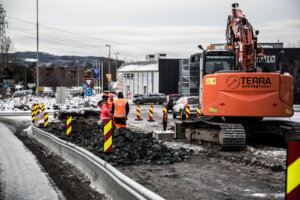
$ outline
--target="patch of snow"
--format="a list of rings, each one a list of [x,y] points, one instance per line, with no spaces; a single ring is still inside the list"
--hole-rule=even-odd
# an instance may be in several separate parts
[[[272,157],[279,158],[279,157],[282,158],[286,158],[286,150],[284,149],[279,149],[281,150],[276,149],[272,150],[268,149],[269,150],[263,150],[247,146],[247,150],[253,153],[253,155],[260,156]]]
[[[262,198],[268,196],[266,194],[262,193],[253,193],[255,194],[251,194],[251,196],[256,197],[261,197]]]
[[[180,142],[176,142],[170,141],[172,142],[166,141],[163,143],[168,147],[174,149],[178,149],[183,148],[187,150],[193,150],[193,153],[196,154],[197,154],[202,151],[204,151],[206,150],[202,147],[198,145],[189,144]]]

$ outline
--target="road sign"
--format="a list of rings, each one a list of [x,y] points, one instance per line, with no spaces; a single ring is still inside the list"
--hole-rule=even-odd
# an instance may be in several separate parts
[[[56,104],[65,104],[66,100],[66,87],[57,87],[56,94]]]
[[[3,88],[8,88],[9,84],[6,82],[3,83]]]
[[[90,87],[92,84],[94,80],[93,78],[84,78],[84,82],[85,82],[88,88],[90,88]]]
[[[91,96],[93,93],[92,89],[89,88],[85,90],[85,95],[87,96]]]
[[[87,84],[86,83],[82,83],[81,86],[84,90],[85,89],[87,88]]]

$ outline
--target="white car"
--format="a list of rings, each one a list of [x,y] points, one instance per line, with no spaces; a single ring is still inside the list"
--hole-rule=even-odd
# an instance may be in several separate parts
[[[175,105],[173,107],[172,111],[173,115],[173,119],[176,119],[177,116],[180,116],[181,119],[185,119],[186,118],[186,114],[185,109],[186,111],[186,106],[189,106],[190,110],[190,115],[195,115],[197,112],[197,107],[199,103],[199,97],[197,96],[192,96],[190,97],[182,97],[176,101]]]

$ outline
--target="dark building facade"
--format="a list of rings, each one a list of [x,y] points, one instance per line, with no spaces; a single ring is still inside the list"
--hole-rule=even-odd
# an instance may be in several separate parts
[[[158,63],[159,73],[159,93],[163,93],[167,95],[171,94],[175,94],[179,93],[179,59],[159,59],[159,65]]]

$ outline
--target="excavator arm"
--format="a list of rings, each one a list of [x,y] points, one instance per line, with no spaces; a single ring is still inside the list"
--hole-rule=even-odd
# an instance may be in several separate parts
[[[254,31],[256,35],[254,35],[252,26],[247,19],[240,9],[238,8],[239,4],[235,2],[232,6],[232,15],[228,16],[226,35],[227,44],[232,46],[236,52],[237,58],[237,70],[250,71],[256,71],[256,58],[264,56],[263,53],[263,49],[257,45],[257,37],[258,31]]]

